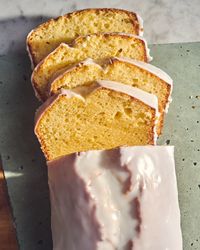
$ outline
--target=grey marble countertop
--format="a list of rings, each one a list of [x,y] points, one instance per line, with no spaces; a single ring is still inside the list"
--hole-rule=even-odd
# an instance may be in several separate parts
[[[18,47],[23,45],[27,32],[39,23],[50,17],[59,15],[79,9],[97,7],[106,7],[123,8],[137,12],[141,15],[144,20],[145,36],[148,42],[152,44],[165,43],[190,42],[200,41],[200,0],[139,0],[70,0],[34,0],[0,0],[0,54],[5,54],[9,51],[15,51]]]

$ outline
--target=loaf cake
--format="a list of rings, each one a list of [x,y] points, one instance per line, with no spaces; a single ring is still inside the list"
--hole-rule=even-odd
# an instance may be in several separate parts
[[[157,97],[153,95],[136,88],[115,82],[107,81],[101,81],[89,87],[82,86],[74,90],[63,90],[58,94],[47,100],[38,111],[36,116],[35,133],[37,136],[47,160],[52,160],[64,155],[76,152],[85,151],[93,149],[108,149],[124,145],[141,145],[154,144],[157,138],[156,129],[156,124],[158,116],[158,104]]]
[[[29,52],[30,58],[34,66],[35,66],[45,57],[63,42],[67,43],[71,43],[75,38],[81,35],[85,35],[97,33],[102,32],[123,32],[132,34],[137,35],[142,35],[143,31],[143,26],[141,18],[135,13],[124,10],[116,9],[112,9],[106,8],[104,9],[87,9],[70,13],[48,21],[40,25],[32,31],[29,34],[27,38],[27,48]]]
[[[126,249],[143,250],[183,250],[180,222],[180,214],[175,171],[174,156],[174,148],[171,146],[137,146],[103,151],[92,151],[69,155],[47,163],[48,165],[48,176],[51,201],[51,208],[53,249],[78,250],[98,250],[113,249],[122,250]]]
[[[49,90],[47,94],[46,99],[50,95],[54,94],[62,88],[67,89],[71,89],[75,88],[79,86],[84,86],[92,84],[93,81],[100,80],[110,80],[119,82],[139,88],[158,97],[159,111],[161,115],[159,121],[157,125],[157,133],[160,134],[163,126],[164,114],[167,110],[169,103],[171,100],[172,85],[173,83],[172,79],[164,72],[158,68],[152,65],[142,62],[137,61],[132,59],[124,58],[112,58],[102,67],[90,59],[88,59],[68,69],[58,76],[52,82],[49,86]]]
[[[51,201],[51,221],[53,244],[53,250],[108,250],[112,249],[123,250],[159,250],[163,249],[182,250],[182,242],[180,220],[174,161],[174,148],[170,146],[155,146],[157,138],[161,133],[165,116],[170,102],[173,85],[172,79],[163,71],[147,63],[151,60],[146,42],[141,36],[143,31],[142,20],[137,14],[123,10],[115,9],[87,9],[78,11],[48,21],[30,32],[27,38],[27,49],[34,68],[31,79],[36,96],[45,103],[36,111],[35,122],[35,132],[47,161],[48,171],[48,179]]]
[[[71,46],[63,43],[52,52],[42,61],[36,67],[33,72],[32,77],[32,83],[37,95],[40,99],[44,100],[48,85],[52,78],[70,66],[88,58],[96,59],[99,62],[105,61],[104,60],[114,56],[121,57],[127,57],[143,61],[147,61],[148,55],[148,51],[145,40],[139,37],[127,34],[111,33],[102,33],[100,34],[95,34],[77,38]]]

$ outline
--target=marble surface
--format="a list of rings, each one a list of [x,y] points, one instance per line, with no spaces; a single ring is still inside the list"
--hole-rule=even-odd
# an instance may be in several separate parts
[[[144,34],[148,42],[152,44],[163,43],[189,42],[200,41],[200,0],[150,0],[102,0],[56,0],[42,0],[38,1],[26,0],[0,0],[0,7],[1,11],[0,14],[0,32],[1,36],[0,41],[0,54],[3,54],[21,49],[24,45],[26,33],[36,25],[42,22],[49,17],[56,16],[79,9],[97,7],[107,7],[122,8],[138,12],[144,20],[145,34]]]

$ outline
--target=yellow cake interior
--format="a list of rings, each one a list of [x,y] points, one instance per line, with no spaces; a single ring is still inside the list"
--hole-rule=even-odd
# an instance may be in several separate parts
[[[112,59],[112,61],[106,65],[104,65],[104,69],[97,64],[93,63],[83,63],[78,65],[67,71],[60,76],[55,79],[50,86],[50,90],[51,94],[54,94],[62,88],[67,89],[71,89],[75,88],[79,86],[85,86],[90,85],[93,81],[100,80],[110,80],[123,83],[124,84],[139,88],[158,97],[159,111],[161,114],[157,127],[158,134],[160,134],[162,129],[164,116],[164,111],[170,94],[170,90],[171,86],[157,76],[148,71],[141,68],[135,65],[119,59]],[[50,95],[48,92],[46,98]]]
[[[139,25],[136,14],[134,13],[122,10],[106,9],[91,9],[87,10],[79,11],[73,13],[58,17],[57,19],[52,19],[44,23],[39,26],[28,36],[27,41],[35,66],[46,56],[58,46],[61,42],[69,43],[79,35],[84,35],[96,33],[101,32],[122,32],[139,35]]]
[[[138,145],[146,145],[154,143],[154,138],[155,110],[137,99],[125,94],[115,91],[103,88],[99,88],[87,95],[84,100],[75,96],[70,98],[65,95],[59,95],[52,105],[49,106],[42,115],[36,124],[35,131],[47,160],[52,160],[56,158],[70,153],[98,149],[110,149],[119,146],[125,145],[129,146]]]
[[[111,57],[127,57],[143,61],[147,60],[146,54],[146,50],[145,45],[143,40],[128,35],[112,34],[96,34],[90,36],[80,37],[74,41],[73,47],[69,47],[68,45],[62,44],[47,57],[45,59],[42,63],[35,68],[32,75],[32,81],[35,88],[43,101],[45,98],[45,93],[47,90],[48,85],[58,70],[62,70],[70,66],[88,58],[94,59],[100,62]]]

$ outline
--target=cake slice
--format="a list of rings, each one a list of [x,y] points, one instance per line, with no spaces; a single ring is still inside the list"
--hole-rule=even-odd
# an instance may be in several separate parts
[[[157,138],[156,129],[156,125],[158,114],[158,106],[157,97],[153,95],[136,88],[115,82],[101,81],[89,87],[80,87],[72,91],[64,89],[61,93],[50,98],[43,104],[37,113],[36,118],[35,132],[37,136],[47,160],[52,160],[61,156],[76,152],[98,149],[108,149],[124,145],[141,145],[154,144]]]
[[[77,36],[91,34],[101,32],[123,32],[132,34],[137,35],[143,35],[143,23],[141,18],[135,13],[124,10],[118,9],[114,9],[106,8],[104,9],[87,9],[70,13],[48,21],[40,25],[36,28],[30,32],[27,38],[27,48],[32,62],[35,67],[44,57],[45,57],[51,52],[59,45],[63,42],[67,43],[71,43]]]
[[[180,222],[180,214],[175,170],[174,155],[174,148],[171,146],[141,146],[139,147],[127,147],[104,151],[92,151],[69,155],[54,161],[48,162],[48,179],[51,201],[51,218],[53,245],[53,249],[78,250],[109,250],[113,249],[122,250],[126,249],[143,250],[183,250]]]
[[[157,127],[157,133],[160,134],[163,126],[164,112],[167,112],[169,104],[171,100],[172,85],[173,83],[172,79],[164,72],[160,69],[152,65],[142,62],[131,59],[125,58],[112,58],[102,67],[90,59],[88,59],[68,69],[58,76],[52,82],[49,86],[49,90],[46,97],[54,94],[62,88],[67,89],[72,89],[81,86],[86,86],[92,84],[93,81],[100,80],[110,80],[119,82],[139,88],[149,93],[156,95],[158,99],[159,108],[160,116],[159,121]]]
[[[107,34],[105,33],[101,33],[77,38],[71,46],[63,43],[58,47],[43,60],[34,70],[32,76],[32,83],[36,92],[40,99],[44,100],[48,85],[52,78],[63,70],[70,66],[88,58],[91,58],[101,62],[104,60],[114,56],[123,57],[128,57],[143,61],[147,61],[148,50],[145,42],[142,38],[135,36],[127,34],[111,33]]]

